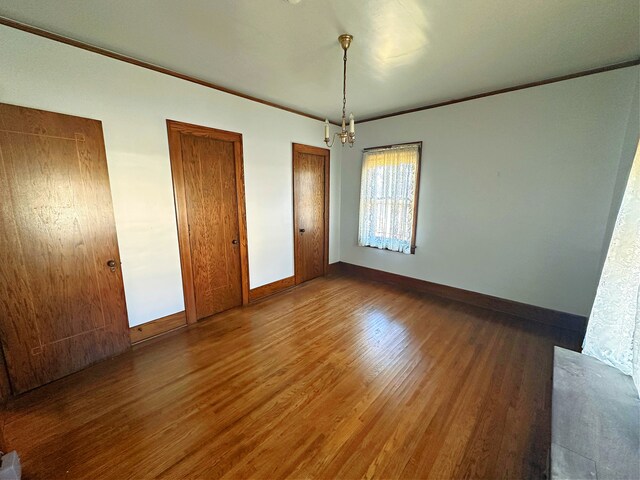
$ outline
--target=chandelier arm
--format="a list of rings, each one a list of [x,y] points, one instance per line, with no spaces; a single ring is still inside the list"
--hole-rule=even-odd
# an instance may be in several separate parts
[[[327,148],[332,148],[333,144],[334,145],[337,133],[335,132],[334,131],[333,137],[330,143],[329,138],[325,139],[325,144],[329,147]]]
[[[328,148],[332,148],[332,147],[335,142],[335,136],[331,142],[328,141],[328,140],[325,142]]]

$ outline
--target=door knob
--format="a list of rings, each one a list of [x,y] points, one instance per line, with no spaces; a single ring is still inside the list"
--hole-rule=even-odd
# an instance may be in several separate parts
[[[236,245],[240,243],[239,242],[237,239],[233,239],[232,242],[232,244]]]
[[[116,264],[115,260],[111,259],[109,260],[108,260],[106,264],[110,269],[113,272],[115,272],[116,268]]]
[[[301,233],[303,233],[307,230],[303,229],[299,229],[300,234]]]

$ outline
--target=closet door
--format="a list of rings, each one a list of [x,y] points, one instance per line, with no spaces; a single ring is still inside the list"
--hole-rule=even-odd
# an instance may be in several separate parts
[[[56,379],[126,350],[130,344],[126,308],[101,123],[93,120],[9,105],[0,104],[0,335],[13,393],[20,393]]]
[[[174,186],[178,213],[178,222],[186,312],[191,323],[242,304],[248,295],[248,276],[246,254],[246,230],[242,159],[242,138],[241,134],[172,121],[168,121],[168,128]]]
[[[328,262],[328,207],[329,191],[328,187],[329,171],[329,151],[325,149],[298,144],[293,144],[294,236],[295,280],[297,284],[326,274]]]

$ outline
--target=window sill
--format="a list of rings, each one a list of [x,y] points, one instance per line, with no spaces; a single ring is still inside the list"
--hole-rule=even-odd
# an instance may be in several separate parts
[[[386,252],[397,253],[405,255],[415,255],[416,246],[411,247],[410,252],[408,253],[403,252],[389,249],[387,248],[379,248],[374,246],[368,245],[359,245],[359,244],[356,246],[364,248],[369,248],[380,251]]]

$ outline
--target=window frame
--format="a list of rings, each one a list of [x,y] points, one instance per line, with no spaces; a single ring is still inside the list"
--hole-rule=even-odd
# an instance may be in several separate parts
[[[377,150],[382,150],[411,145],[417,145],[418,149],[417,167],[413,202],[414,202],[413,216],[412,221],[412,234],[410,244],[410,250],[409,254],[414,255],[417,247],[416,242],[419,194],[421,174],[422,152],[423,141],[415,141],[413,142],[408,142],[371,147],[367,147],[362,150],[363,154],[368,151]],[[358,245],[356,246],[397,253],[404,253],[386,248],[382,249],[371,245]],[[358,217],[358,223],[359,225],[361,212],[359,208]],[[363,158],[361,168],[361,175],[364,164],[364,160]]]

